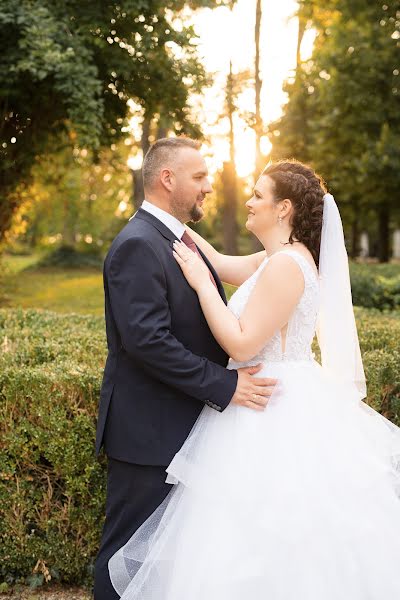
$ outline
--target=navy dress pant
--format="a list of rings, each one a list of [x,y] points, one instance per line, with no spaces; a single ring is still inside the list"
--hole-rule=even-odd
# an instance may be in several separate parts
[[[110,581],[108,569],[108,560],[120,547],[124,545],[133,534],[156,509],[162,502],[171,490],[172,486],[165,483],[166,475],[165,466],[153,466],[133,464],[108,458],[107,477],[106,517],[103,529],[101,542],[95,565],[94,600],[118,600],[119,596],[115,591]]]

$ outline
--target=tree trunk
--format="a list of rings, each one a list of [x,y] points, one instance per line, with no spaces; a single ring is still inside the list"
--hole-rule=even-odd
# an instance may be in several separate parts
[[[236,171],[235,166],[235,157],[234,153],[235,147],[235,142],[233,116],[235,110],[234,97],[234,85],[232,67],[232,61],[230,61],[230,66],[226,89],[226,103],[229,122],[229,145],[230,161],[223,163],[222,181],[223,185],[223,194],[224,200],[222,213],[223,229],[223,243],[225,254],[235,255],[238,253],[237,246],[237,227],[236,216],[238,200]]]
[[[359,257],[359,239],[360,237],[358,224],[358,220],[359,219],[355,218],[352,223],[351,232],[351,246],[350,255],[352,259],[355,259],[358,255]]]
[[[234,84],[232,68],[232,61],[230,61],[229,74],[227,78],[226,93],[226,103],[229,122],[229,131],[228,135],[229,139],[229,147],[230,161],[234,168],[235,166],[235,140],[233,119],[233,115],[235,110],[234,97]]]
[[[307,21],[302,12],[300,7],[298,14],[298,36],[297,40],[296,63],[296,75],[300,69],[301,61],[301,53],[300,55],[301,46],[305,31],[306,27]]]
[[[136,170],[132,170],[132,192],[133,204],[135,212],[139,209],[145,197],[142,173],[142,168]],[[150,142],[149,139],[150,135],[151,117],[145,117],[142,126],[141,146],[142,150],[143,158],[144,158],[150,146]]]
[[[378,222],[378,226],[379,228],[378,233],[379,237],[378,246],[378,253],[379,263],[388,262],[390,257],[390,214],[388,206],[384,206],[379,207]]]
[[[260,108],[261,98],[262,81],[260,75],[260,34],[262,13],[261,0],[257,0],[256,7],[255,38],[255,128],[256,140],[255,165],[256,177],[258,177],[262,168],[262,158],[260,144],[261,144],[262,128],[261,112]]]
[[[261,0],[257,0],[256,5],[255,36],[255,123],[254,127],[255,133],[255,163],[254,184],[257,180],[263,167],[262,161],[261,148],[262,124],[260,106],[262,83],[260,75],[260,34],[262,13]],[[262,245],[256,237],[252,237],[252,247],[255,253],[262,249]]]
[[[76,224],[76,220],[74,212],[74,206],[71,207],[71,202],[69,198],[65,196],[63,204],[63,229],[62,238],[63,244],[70,247],[74,247],[76,242],[75,237],[76,232],[75,228]]]
[[[224,162],[222,176],[224,202],[222,214],[223,228],[223,244],[225,253],[231,255],[238,255],[237,240],[237,224],[236,220],[237,202],[237,185],[235,168],[233,162]]]
[[[133,186],[133,201],[135,213],[139,209],[144,199],[144,190],[142,173],[142,169],[138,169],[136,170],[132,170]]]
[[[6,193],[0,199],[0,245],[6,241],[6,236],[11,224],[12,219],[14,213],[18,206],[18,203],[8,199]]]
[[[150,146],[150,142],[149,139],[150,135],[151,117],[145,117],[144,121],[143,122],[142,127],[141,146],[143,154],[143,158],[144,158]]]
[[[159,122],[157,129],[157,137],[156,135],[157,140],[162,138],[166,138],[168,134],[168,129],[167,127],[162,125]]]

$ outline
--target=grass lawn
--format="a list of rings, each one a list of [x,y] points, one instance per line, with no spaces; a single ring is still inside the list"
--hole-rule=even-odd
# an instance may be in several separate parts
[[[102,275],[97,272],[90,272],[78,270],[64,271],[46,269],[41,271],[24,272],[16,283],[14,289],[14,293],[11,299],[13,306],[20,306],[24,308],[39,308],[51,310],[58,312],[102,315],[104,311]]]
[[[2,264],[6,270],[6,274],[0,282],[0,306],[46,309],[61,313],[67,313],[90,314],[100,316],[104,315],[104,302],[102,278],[102,271],[92,268],[34,268],[41,256],[37,254],[28,256],[18,256],[6,255],[2,257]],[[368,291],[365,287],[367,281],[371,286],[374,279],[384,277],[400,278],[400,263],[394,263],[382,265],[376,264],[351,264],[352,276],[353,297],[361,300],[358,304],[369,306],[364,297],[367,293],[376,295],[376,290]],[[235,289],[234,286],[225,285],[228,300]],[[393,283],[388,286],[388,292],[393,295],[396,291],[391,290]],[[396,283],[397,289],[400,283]]]
[[[55,269],[51,268],[39,269],[33,268],[39,257],[35,256],[5,256],[3,262],[7,271],[2,288],[3,293],[0,301],[3,306],[46,309],[62,313],[70,313],[104,315],[104,305],[102,275],[100,271],[93,269]]]
[[[0,305],[7,307],[37,308],[55,311],[61,313],[72,313],[100,315],[104,315],[104,298],[102,274],[99,270],[89,269],[33,268],[39,259],[39,255],[27,256],[14,256],[6,255],[3,260],[7,273],[0,294]],[[226,285],[226,291],[229,299],[235,289],[234,286]]]
[[[18,273],[23,270],[28,268],[36,264],[40,257],[40,255],[38,254],[15,256],[6,254],[3,261],[2,261],[7,269],[11,274]]]

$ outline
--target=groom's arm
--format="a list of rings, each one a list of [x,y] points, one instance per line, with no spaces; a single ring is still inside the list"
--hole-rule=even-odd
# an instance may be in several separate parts
[[[108,285],[113,315],[116,322],[124,349],[151,376],[166,384],[219,410],[226,408],[235,392],[237,384],[237,371],[228,370],[187,350],[171,333],[171,317],[167,294],[167,287],[164,270],[155,251],[145,240],[138,238],[129,238],[114,253],[110,259],[108,273]]]

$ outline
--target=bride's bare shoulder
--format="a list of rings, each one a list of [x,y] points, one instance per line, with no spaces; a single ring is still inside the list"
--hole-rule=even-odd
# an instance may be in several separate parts
[[[316,274],[318,274],[318,269],[313,256],[310,250],[303,244],[299,242],[297,242],[292,245],[286,247],[289,249],[291,249],[296,251],[306,259]]]
[[[255,270],[257,270],[265,259],[266,259],[267,255],[265,251],[265,250],[257,253],[254,258],[255,258]]]

